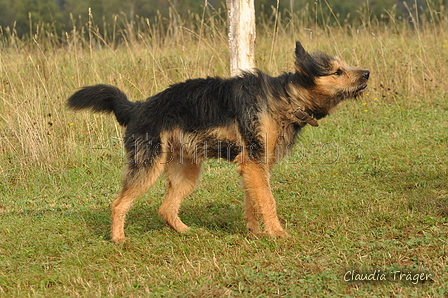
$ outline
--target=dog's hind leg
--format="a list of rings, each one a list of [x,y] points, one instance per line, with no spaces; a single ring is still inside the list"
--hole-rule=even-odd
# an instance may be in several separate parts
[[[239,169],[241,175],[243,179],[246,196],[245,209],[246,207],[245,215],[247,222],[247,226],[257,231],[256,221],[258,212],[260,214],[263,220],[266,232],[267,233],[272,236],[281,238],[290,236],[283,230],[277,217],[276,204],[270,188],[269,178],[270,174],[268,166],[249,162],[240,164]]]
[[[191,159],[185,158],[180,162],[178,158],[167,164],[167,180],[166,182],[167,194],[166,198],[159,209],[159,213],[169,226],[175,230],[175,231],[183,233],[188,231],[189,227],[182,222],[178,215],[178,214],[182,200],[191,193],[194,189],[200,176],[202,166],[201,162],[197,163]]]
[[[155,162],[150,165],[143,164],[133,165],[129,165],[125,177],[123,188],[117,198],[112,204],[112,222],[111,237],[112,241],[116,243],[125,241],[126,239],[124,232],[124,228],[125,218],[127,213],[131,207],[132,203],[140,196],[146,192],[156,181],[164,169],[164,164],[159,162]]]

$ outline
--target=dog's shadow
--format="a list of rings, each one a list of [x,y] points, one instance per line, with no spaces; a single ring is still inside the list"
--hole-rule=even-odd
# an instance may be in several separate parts
[[[213,231],[220,233],[228,234],[243,233],[245,225],[242,215],[242,208],[239,204],[216,202],[207,202],[200,204],[183,204],[179,215],[182,221],[194,230],[198,228],[206,230],[213,233]],[[126,218],[125,232],[136,234],[143,234],[149,231],[160,231],[167,228],[167,225],[158,213],[158,206],[154,204],[139,204],[139,206],[134,206],[128,213]],[[86,226],[90,228],[92,234],[110,241],[110,227],[111,223],[110,212],[110,207],[103,209],[97,209],[89,211],[85,211],[84,218]]]

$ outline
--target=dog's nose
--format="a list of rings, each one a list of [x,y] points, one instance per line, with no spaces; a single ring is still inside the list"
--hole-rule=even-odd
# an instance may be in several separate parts
[[[362,77],[366,80],[370,79],[369,78],[370,72],[369,70],[365,70]]]

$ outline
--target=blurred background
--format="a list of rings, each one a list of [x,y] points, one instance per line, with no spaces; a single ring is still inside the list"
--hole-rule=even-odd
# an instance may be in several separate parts
[[[145,19],[150,22],[161,22],[169,23],[174,14],[184,20],[192,15],[221,14],[225,19],[225,0],[170,0],[70,0],[0,0],[0,24],[2,31],[8,28],[20,37],[33,32],[33,27],[29,24],[45,24],[51,26],[55,33],[59,35],[66,31],[70,31],[85,24],[95,18],[95,23],[101,31],[106,30],[108,26],[119,26],[131,23],[137,19]],[[366,19],[384,21],[398,20],[418,18],[429,13],[431,4],[439,8],[447,5],[448,0],[440,0],[432,1],[430,5],[426,0],[348,0],[255,0],[257,20],[261,18],[265,19],[277,14],[282,14],[282,20],[286,20],[298,12],[314,18],[322,25],[326,25],[359,22]]]

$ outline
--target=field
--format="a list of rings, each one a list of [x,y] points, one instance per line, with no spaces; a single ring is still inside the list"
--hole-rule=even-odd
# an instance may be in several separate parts
[[[67,111],[64,101],[79,87],[96,83],[106,83],[118,86],[134,100],[141,100],[177,82],[190,78],[210,76],[228,76],[228,54],[224,21],[218,18],[201,19],[200,26],[177,22],[163,35],[155,26],[118,32],[124,38],[119,44],[104,37],[92,26],[68,33],[64,42],[55,42],[51,32],[39,31],[29,42],[3,30],[0,58],[0,297],[11,297],[296,297],[443,297],[448,295],[448,78],[448,37],[446,16],[434,13],[430,19],[411,27],[406,23],[318,26],[312,23],[267,21],[259,24],[256,51],[257,67],[273,75],[292,70],[294,42],[299,39],[309,51],[319,50],[341,57],[350,64],[371,69],[371,80],[367,94],[355,101],[346,102],[332,115],[320,122],[320,127],[306,127],[293,153],[273,170],[272,184],[282,224],[293,237],[285,240],[248,237],[242,214],[243,192],[234,165],[212,160],[207,162],[200,185],[181,207],[181,219],[195,230],[186,236],[178,234],[167,227],[156,212],[165,194],[162,180],[130,210],[126,228],[129,243],[113,245],[109,237],[110,214],[109,205],[120,188],[120,173],[124,164],[121,140],[122,131],[113,116]]]

